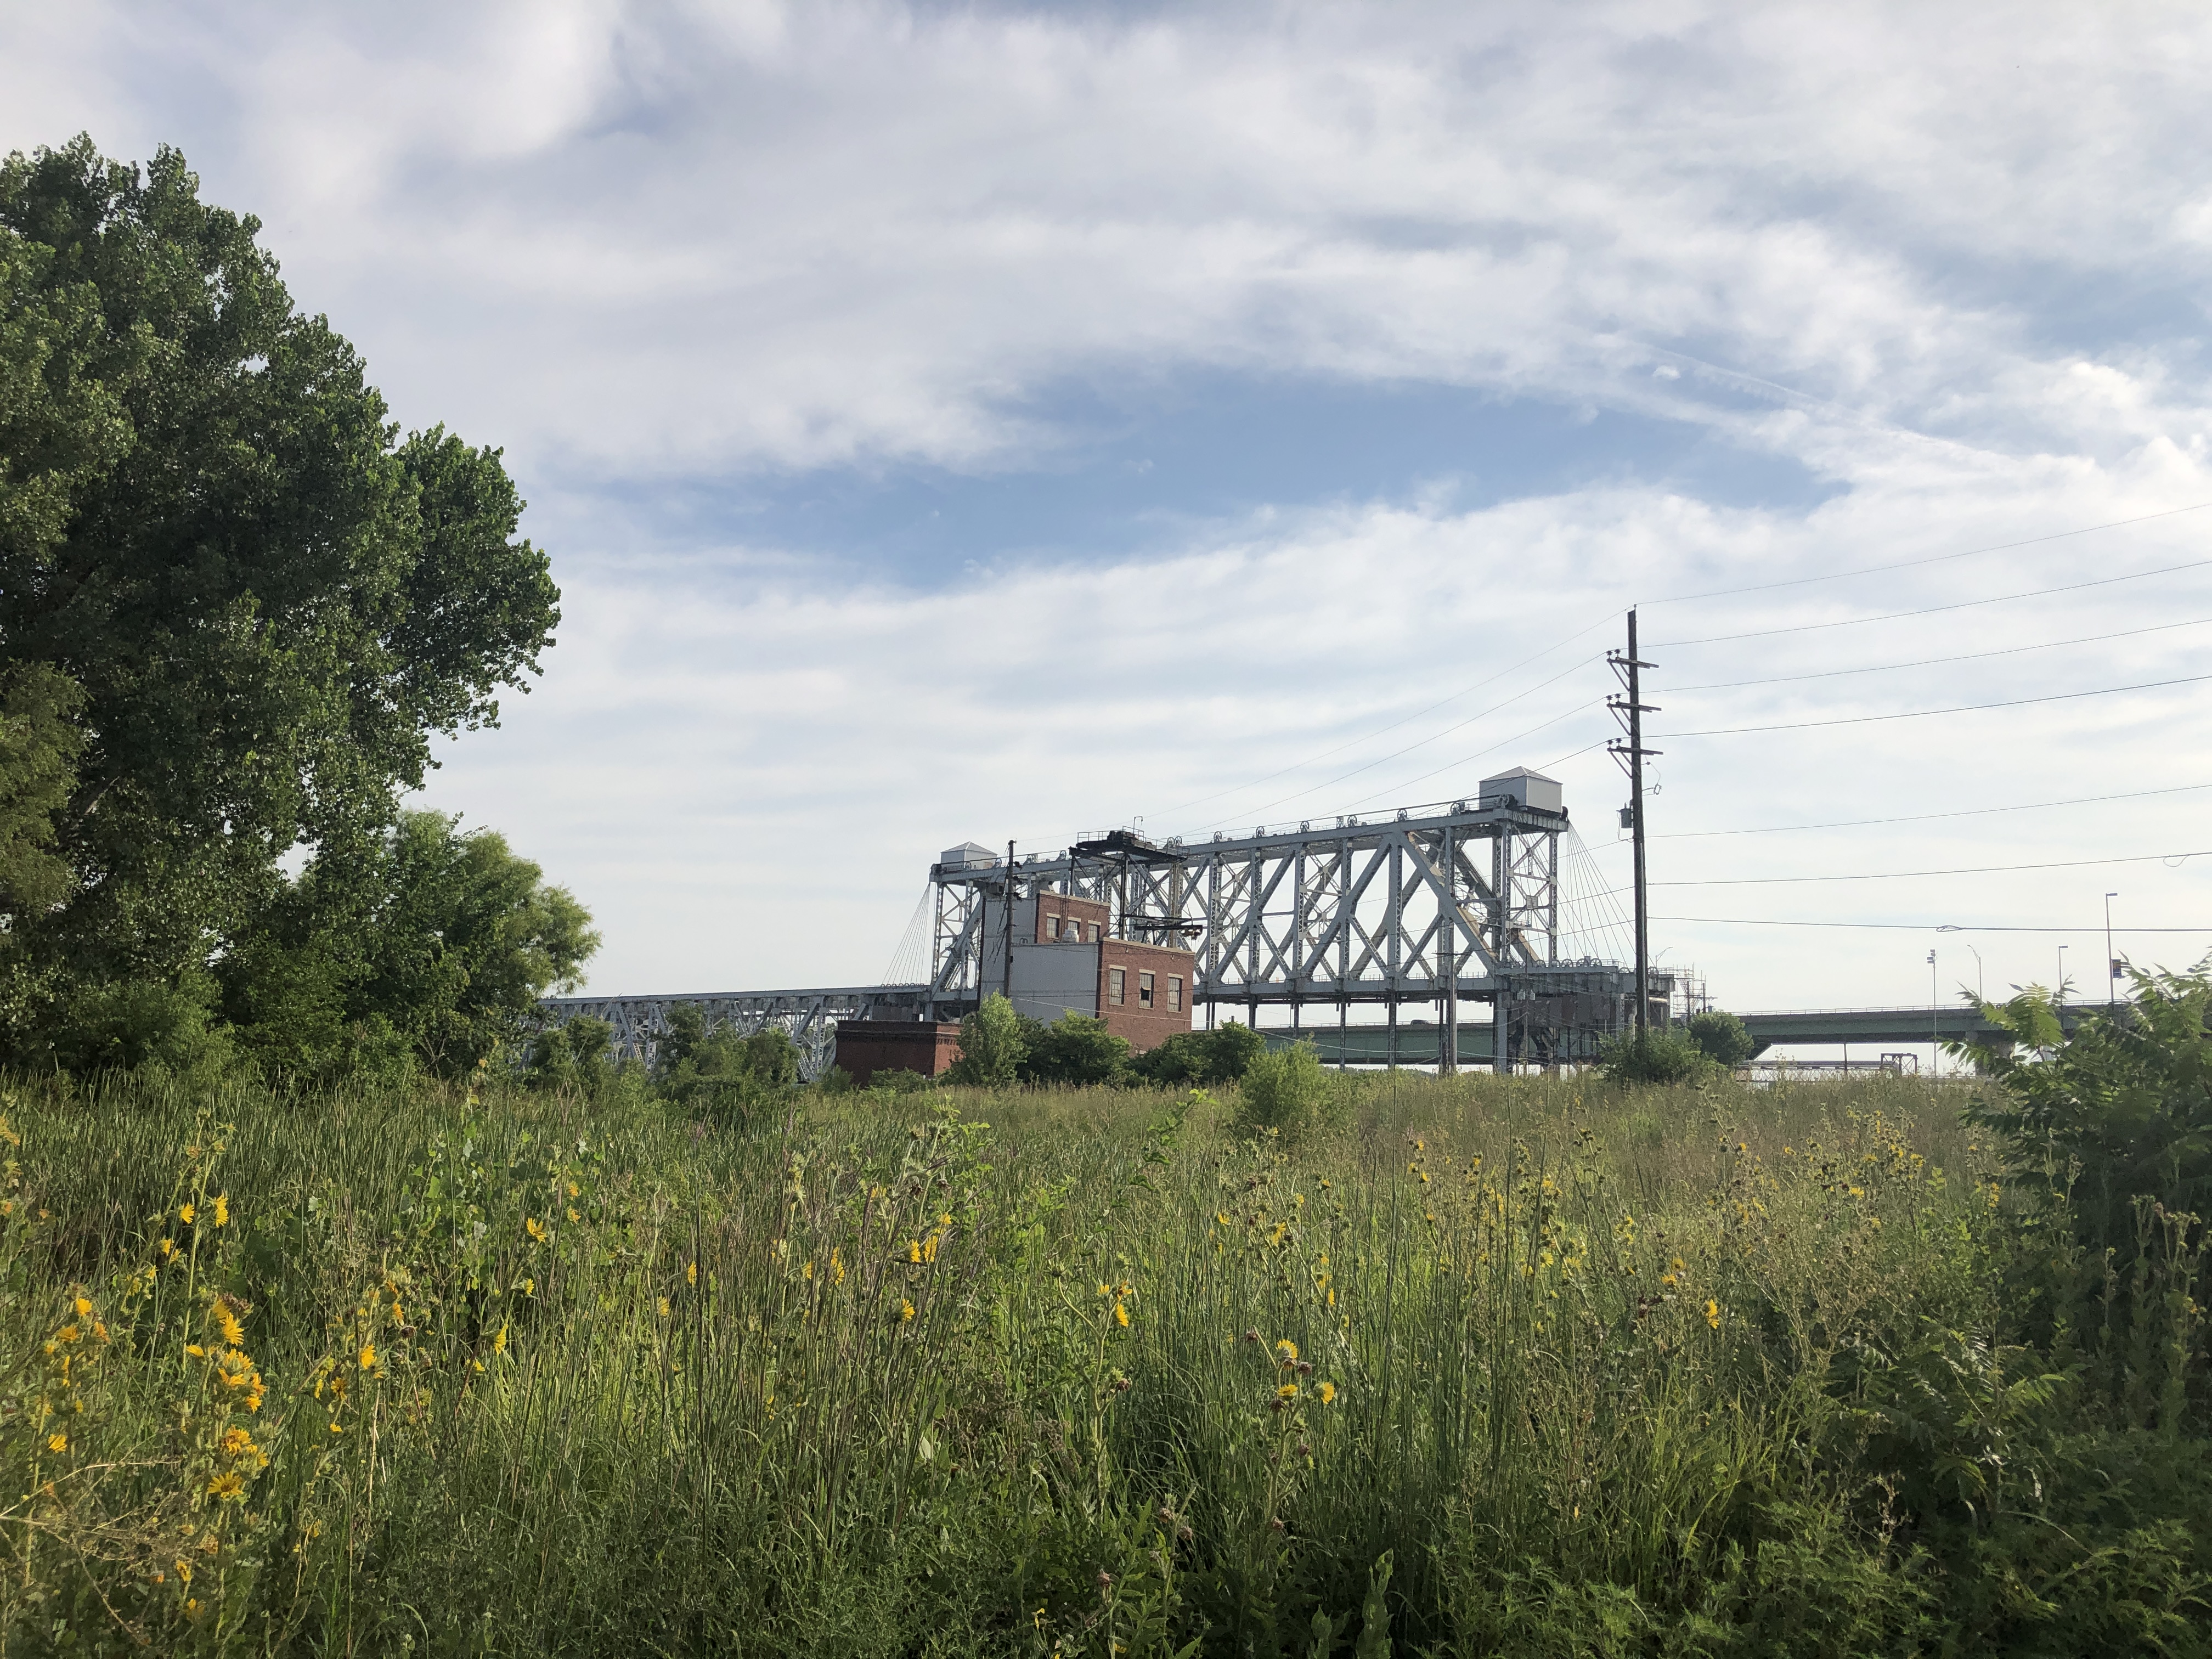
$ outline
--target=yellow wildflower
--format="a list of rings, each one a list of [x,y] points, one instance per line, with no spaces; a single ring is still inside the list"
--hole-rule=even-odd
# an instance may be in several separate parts
[[[495,1354],[503,1354],[507,1349],[508,1339],[508,1327],[504,1322],[493,1339],[492,1347]]]
[[[1717,1330],[1721,1322],[1721,1310],[1716,1300],[1709,1299],[1705,1307],[1705,1316],[1709,1325],[1712,1329]]]
[[[671,1315],[672,1310],[669,1299],[665,1296],[659,1298],[657,1305],[659,1316],[667,1319]]]
[[[909,1322],[915,1317],[915,1309],[911,1301],[902,1299],[900,1317],[902,1323]]]
[[[918,1264],[922,1261],[921,1249],[919,1241],[910,1241],[908,1250],[908,1263]]]
[[[180,1207],[179,1215],[180,1221],[186,1225],[192,1224],[195,1219],[196,1209],[193,1204],[187,1202]]]
[[[1325,1407],[1333,1403],[1337,1393],[1336,1387],[1332,1382],[1323,1381],[1317,1384],[1317,1390],[1322,1402]]]
[[[1294,1382],[1289,1382],[1279,1386],[1276,1393],[1279,1399],[1288,1400],[1296,1396],[1299,1390],[1299,1385]]]
[[[685,1271],[687,1284],[696,1286],[697,1280],[697,1267],[696,1261],[687,1263]]]
[[[580,1220],[580,1212],[571,1205],[567,1208],[565,1212],[568,1220],[571,1223],[577,1223]]]
[[[93,1310],[93,1305],[88,1299],[81,1296],[75,1298],[74,1304],[76,1314],[81,1317],[90,1315]]]
[[[1130,1316],[1125,1302],[1116,1301],[1114,1311],[1116,1322],[1122,1328],[1127,1328],[1130,1324]]]
[[[534,1218],[526,1218],[526,1231],[533,1241],[545,1243],[550,1237],[550,1230],[543,1221]]]
[[[227,1304],[218,1303],[216,1309],[217,1322],[224,1340],[228,1346],[234,1348],[241,1346],[243,1342],[242,1327],[234,1310]]]
[[[377,1358],[376,1352],[372,1345],[364,1344],[359,1351],[358,1362],[360,1369],[366,1370],[372,1369],[376,1364]]]
[[[567,1187],[567,1195],[573,1200],[578,1198],[580,1194],[580,1186],[572,1181]]]
[[[205,1358],[205,1349],[199,1344],[187,1344],[185,1351],[187,1355],[197,1358]]]
[[[66,1451],[68,1444],[66,1434],[60,1432],[56,1432],[49,1437],[46,1443],[48,1450],[52,1453],[59,1454]]]
[[[833,1247],[831,1263],[831,1275],[834,1283],[842,1285],[846,1276],[846,1268],[842,1261],[841,1250]]]
[[[218,1228],[227,1225],[229,1217],[227,1194],[219,1194],[213,1201],[214,1211],[213,1224]]]
[[[1278,1340],[1274,1346],[1280,1358],[1280,1363],[1286,1368],[1296,1365],[1298,1358],[1298,1351],[1295,1343],[1288,1339]]]
[[[246,1430],[234,1426],[226,1431],[222,1442],[222,1449],[227,1455],[235,1458],[256,1454],[258,1449]]]

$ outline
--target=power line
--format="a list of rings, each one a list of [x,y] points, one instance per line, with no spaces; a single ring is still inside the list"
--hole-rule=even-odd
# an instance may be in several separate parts
[[[1797,884],[1822,882],[1913,878],[1972,873],[2011,872],[2068,867],[2083,867],[2120,863],[2159,862],[2209,855],[2204,850],[2185,852],[1988,866],[1973,866],[1898,872],[1875,872],[1758,878],[1687,879],[1651,883],[1652,886],[1694,887],[1749,884]]]
[[[2148,683],[1972,705],[1888,714],[1741,727],[1657,733],[1658,738],[1671,739],[1817,728],[1990,710],[2167,687],[2212,679],[2212,673]]]
[[[1922,558],[1721,590],[1678,595],[1644,603],[1652,605],[1732,596],[1930,565],[1994,552],[2026,547],[2212,508],[2211,501],[2008,543]]]
[[[2203,625],[2212,622],[2212,617],[2166,623],[2069,640],[2022,646],[1910,662],[1742,680],[1656,688],[1663,696],[1718,689],[1735,689],[1902,670],[2017,654]]]
[[[1613,619],[1608,616],[1566,636],[1519,662],[1486,678],[1462,687],[1435,702],[1384,726],[1351,739],[1333,748],[1305,757],[1273,773],[1229,789],[1215,792],[1212,794],[1165,810],[1155,816],[1165,817],[1215,799],[1266,784],[1319,761],[1326,759],[1395,729],[1445,706],[1451,702],[1538,661],[1609,623]],[[1255,810],[1265,811],[1273,805],[1282,804],[1279,800]],[[1483,716],[1478,715],[1459,723],[1462,726]],[[1455,726],[1436,735],[1441,736],[1458,728]],[[1284,799],[1297,799],[1295,795]],[[1540,685],[1529,690],[1542,689]],[[1578,663],[1576,667],[1585,665]],[[1509,703],[1516,699],[1508,699]]]
[[[1645,648],[1657,650],[1819,630],[1942,613],[1961,609],[2051,595],[2148,578],[2212,565],[2212,560],[2199,560],[2151,570],[2045,588],[1880,615],[1755,630],[1726,635],[1653,642]]]
[[[1669,916],[1654,916],[1652,920],[1686,924],[1949,933],[2007,933],[2104,934],[2102,927],[2064,927],[1911,922],[1850,922],[1821,921]],[[2199,927],[2128,927],[2115,926],[2111,931],[2115,934],[2212,934],[2212,926]]]
[[[1651,839],[1705,838],[1874,826],[1977,816],[2141,799],[2212,788],[2212,783],[2203,784],[2060,800],[1875,819],[1693,832],[1670,832],[1652,836]]]
[[[1577,662],[1547,680],[1537,684],[1474,715],[1468,717],[1455,724],[1390,754],[1375,759],[1328,781],[1308,787],[1251,809],[1255,812],[1265,812],[1286,803],[1335,786],[1372,769],[1439,739],[1463,728],[1467,725],[1486,718],[1540,690],[1543,690],[1584,667],[1595,658]],[[1426,777],[1438,775],[1433,772],[1398,787],[1401,789],[1424,781]],[[1224,818],[1205,827],[1209,830],[1218,827],[1231,820]],[[1463,760],[1454,762],[1438,770],[1449,770],[1458,765],[1466,763]],[[1518,739],[1510,738],[1504,741],[1510,743]],[[1239,814],[1240,818],[1248,814]],[[1554,724],[1555,720],[1546,724]]]

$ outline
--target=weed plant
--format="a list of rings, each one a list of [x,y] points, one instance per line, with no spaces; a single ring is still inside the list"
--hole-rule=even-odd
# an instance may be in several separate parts
[[[0,1369],[0,1636],[9,1652],[1267,1655],[2205,1652],[2208,1504],[2201,1333],[2184,1318],[2156,1338],[2138,1413],[2105,1411],[2065,1358],[2016,1340],[2002,1304],[2021,1237],[1954,1091],[1905,1080],[1618,1091],[1588,1080],[1351,1079],[1302,1139],[1239,1133],[1234,1094],[1063,1090],[805,1093],[749,1130],[701,1123],[630,1093],[179,1091],[149,1082],[18,1083],[8,1103]]]

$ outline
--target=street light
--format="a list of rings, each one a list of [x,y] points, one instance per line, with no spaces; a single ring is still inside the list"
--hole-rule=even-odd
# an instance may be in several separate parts
[[[1940,994],[1938,990],[1937,953],[1932,947],[1928,952],[1927,960],[1931,970],[1931,1078],[1940,1077],[1940,1042],[1939,1034],[1940,1010]]]
[[[1968,942],[1968,949],[1975,955],[1978,966],[1978,976],[1977,996],[1978,1004],[1985,1000],[1985,970],[1978,949]]]
[[[2112,994],[2112,988],[2120,976],[2118,963],[2112,951],[2111,900],[2119,895],[2116,892],[2107,892],[2105,896],[2106,927],[2107,971],[2108,1012],[2115,1006],[2116,1000]]]
[[[2062,944],[2057,947],[2058,957],[2058,973],[2056,994],[2057,1006],[2062,1012],[2065,1006],[2066,983],[2063,963],[2064,954],[2069,946]]]

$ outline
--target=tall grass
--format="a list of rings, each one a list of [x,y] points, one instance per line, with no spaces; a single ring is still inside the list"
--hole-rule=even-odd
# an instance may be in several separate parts
[[[10,1101],[0,1408],[0,1636],[9,1650],[526,1653],[1085,1654],[1908,1650],[1941,1639],[1945,1614],[1863,1386],[1869,1368],[1936,1330],[1997,1355],[1989,1236],[1996,1201],[1944,1091],[1900,1080],[1616,1093],[1571,1079],[1367,1080],[1335,1127],[1294,1145],[1231,1135],[1232,1102],[1103,1091],[800,1097],[788,1121],[746,1137],[688,1123],[649,1103],[434,1090],[300,1098],[242,1088],[201,1099],[142,1082],[18,1085]],[[1961,1398],[2008,1398],[2001,1355]]]

